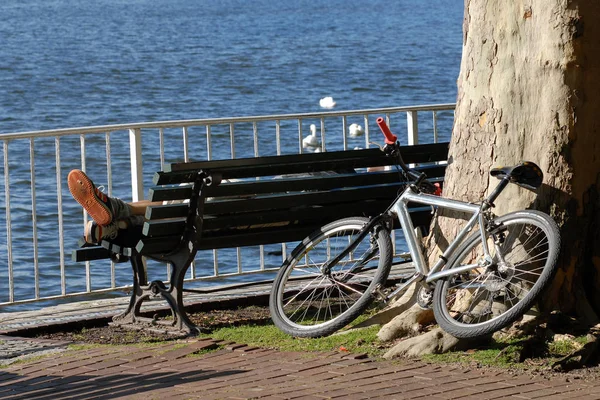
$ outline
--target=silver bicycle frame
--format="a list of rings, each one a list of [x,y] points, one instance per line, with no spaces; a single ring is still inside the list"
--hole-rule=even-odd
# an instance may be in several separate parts
[[[446,264],[452,254],[477,224],[479,224],[485,259],[491,262],[491,258],[487,244],[487,238],[483,216],[484,206],[445,198],[416,191],[409,185],[398,198],[392,208],[399,220],[417,273],[411,282],[425,276],[425,282],[429,283],[438,279],[461,272],[467,271],[482,266],[478,264],[466,265],[452,270],[440,271]],[[439,207],[472,214],[472,216],[454,239],[434,266],[430,270],[424,258],[423,253],[414,232],[414,227],[407,206],[409,202]],[[392,295],[403,289],[399,288]]]

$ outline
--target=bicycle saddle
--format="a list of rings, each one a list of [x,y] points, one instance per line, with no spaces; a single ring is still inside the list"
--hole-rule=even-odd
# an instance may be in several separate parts
[[[498,167],[490,170],[490,175],[500,179],[507,177],[513,183],[530,190],[535,190],[542,184],[543,178],[543,174],[540,168],[533,162],[524,161],[515,166],[507,167]]]

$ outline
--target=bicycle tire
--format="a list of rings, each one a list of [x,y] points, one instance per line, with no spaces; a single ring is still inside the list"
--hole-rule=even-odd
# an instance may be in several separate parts
[[[380,226],[375,226],[352,253],[333,266],[330,275],[324,275],[320,268],[324,262],[335,257],[348,246],[350,237],[356,234],[369,220],[360,216],[338,220],[324,226],[307,237],[295,248],[282,266],[274,282],[269,301],[271,317],[275,325],[284,332],[294,337],[320,337],[329,335],[344,327],[358,317],[371,303],[374,297],[372,293],[376,286],[385,282],[390,271],[392,260],[392,246],[388,231]],[[374,254],[360,271],[349,273],[350,267],[358,265],[358,261],[371,247],[371,237],[376,245]],[[302,263],[303,258],[307,263]]]
[[[500,260],[492,239],[488,239],[493,259],[492,266],[479,268],[440,279],[435,285],[433,305],[435,319],[442,329],[458,338],[475,338],[485,336],[504,328],[514,322],[530,309],[541,293],[550,283],[556,271],[556,265],[560,247],[560,235],[556,223],[547,215],[538,211],[528,210],[510,213],[493,220],[500,227],[495,231],[503,241],[498,247],[505,261]],[[474,250],[478,257],[482,257],[481,237],[478,233],[469,237],[457,250],[449,262],[447,269],[459,267],[463,262],[472,263]],[[517,262],[515,258],[520,256],[530,257]],[[482,312],[482,317],[476,319],[475,312]],[[487,306],[479,304],[483,302],[489,302]],[[524,226],[519,230],[519,225]]]

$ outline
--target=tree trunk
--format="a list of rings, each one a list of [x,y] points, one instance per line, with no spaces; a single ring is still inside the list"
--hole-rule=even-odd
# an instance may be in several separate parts
[[[600,15],[600,1],[534,0],[527,2],[467,1],[464,24],[464,47],[458,86],[458,99],[450,151],[450,162],[446,175],[445,196],[476,202],[496,186],[488,172],[492,166],[515,164],[522,160],[534,161],[545,173],[544,186],[535,194],[511,184],[500,197],[495,212],[501,214],[520,208],[535,208],[549,213],[560,224],[563,245],[559,272],[549,296],[554,304],[564,311],[572,311],[575,307],[575,289],[584,275],[587,282],[598,283],[596,270],[600,265],[598,200],[598,186],[600,182],[600,150],[598,112],[600,108]],[[439,222],[442,234],[451,235],[456,232],[456,223],[443,217]],[[600,299],[594,295],[593,303],[596,308]]]
[[[560,226],[563,243],[557,276],[543,303],[566,312],[575,312],[593,322],[600,309],[600,218],[599,214],[600,154],[599,126],[600,88],[600,2],[595,0],[535,0],[511,2],[496,0],[465,0],[465,7],[462,62],[458,84],[458,98],[443,197],[478,202],[493,189],[498,181],[488,175],[492,166],[513,165],[525,160],[537,163],[544,173],[544,184],[536,194],[511,184],[499,197],[494,212],[499,215],[516,209],[533,208],[548,212]],[[441,215],[436,222],[439,227],[428,241],[430,262],[438,257],[459,229],[458,221]]]

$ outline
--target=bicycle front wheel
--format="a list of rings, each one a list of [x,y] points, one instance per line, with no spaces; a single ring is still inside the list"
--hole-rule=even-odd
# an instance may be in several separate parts
[[[362,313],[374,299],[373,290],[387,279],[392,261],[391,241],[387,230],[379,226],[373,228],[351,253],[334,265],[326,264],[344,250],[367,223],[369,219],[357,217],[338,220],[326,225],[306,238],[294,250],[283,265],[274,282],[269,302],[272,320],[276,326],[287,334],[298,337],[319,337],[329,335],[345,326]]]
[[[474,234],[463,243],[448,264],[449,270],[467,265],[478,265],[480,266],[439,280],[435,286],[433,307],[436,320],[445,331],[458,338],[473,338],[487,335],[506,327],[527,312],[541,293],[550,283],[555,271],[560,245],[560,237],[558,228],[553,220],[545,214],[537,211],[521,211],[507,214],[494,220],[497,227],[489,234],[488,245],[492,258],[491,264],[487,265],[483,262],[483,248],[480,234]]]

